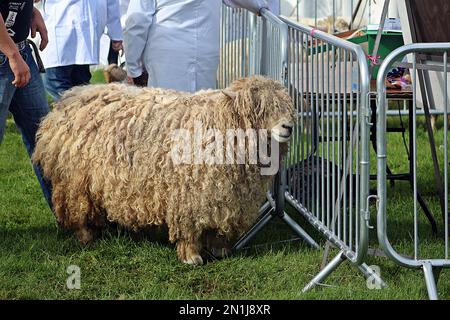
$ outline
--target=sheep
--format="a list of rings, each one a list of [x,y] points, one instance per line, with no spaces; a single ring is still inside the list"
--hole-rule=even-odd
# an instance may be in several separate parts
[[[123,82],[127,79],[127,74],[125,70],[116,64],[109,64],[104,70],[104,76],[106,83],[119,82]]]
[[[109,222],[114,222],[131,230],[140,230],[150,226],[167,226],[170,242],[176,243],[178,258],[184,263],[198,265],[204,263],[200,254],[205,244],[222,243],[225,238],[228,244],[246,231],[256,219],[259,205],[264,201],[272,176],[261,175],[262,163],[229,164],[177,163],[173,159],[173,132],[180,130],[192,133],[196,123],[201,122],[205,128],[214,128],[222,132],[231,129],[267,128],[270,142],[280,141],[280,157],[286,152],[286,146],[294,127],[295,115],[292,100],[281,84],[259,76],[236,80],[225,90],[207,90],[192,94],[156,88],[138,88],[124,84],[90,85],[75,88],[65,94],[56,104],[53,111],[43,120],[38,131],[36,148],[32,158],[35,164],[41,165],[44,175],[53,185],[52,199],[58,224],[63,228],[73,231],[82,244],[90,243],[98,232]],[[212,252],[220,252],[223,248],[208,248]]]

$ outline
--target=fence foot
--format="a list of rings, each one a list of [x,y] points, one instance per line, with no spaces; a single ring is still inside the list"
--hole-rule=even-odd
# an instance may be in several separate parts
[[[311,247],[315,249],[319,249],[319,246],[305,230],[299,226],[297,222],[295,222],[285,211],[283,215],[281,218],[290,228],[292,228],[295,233],[301,238]]]
[[[436,283],[433,271],[433,267],[430,262],[425,262],[423,265],[423,269],[425,277],[426,286],[427,286],[428,295],[430,300],[438,300],[438,296]]]
[[[305,286],[302,291],[304,293],[315,287],[317,285],[323,282],[333,271],[337,269],[337,268],[346,258],[343,251],[341,251],[336,257],[332,259],[328,265],[324,268]]]
[[[261,214],[259,219],[251,229],[238,240],[234,246],[233,245],[232,251],[238,251],[245,247],[257,234],[274,216],[273,214],[274,210],[275,209],[270,206],[270,203],[267,207],[266,204],[260,210]]]

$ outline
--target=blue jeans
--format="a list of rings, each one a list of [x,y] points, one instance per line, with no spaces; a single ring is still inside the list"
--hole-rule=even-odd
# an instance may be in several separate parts
[[[54,101],[58,101],[64,92],[76,86],[89,84],[91,76],[89,65],[69,65],[67,66],[63,66],[50,68],[46,68],[44,79],[45,86],[48,92]]]
[[[49,110],[47,99],[42,80],[32,54],[31,48],[28,46],[20,52],[23,58],[29,66],[31,73],[31,78],[29,83],[23,88],[17,88],[11,83],[14,79],[14,75],[11,70],[8,59],[4,54],[0,52],[0,144],[4,134],[8,113],[11,112],[14,118],[16,125],[21,133],[26,149],[30,157],[34,151],[36,140],[36,133],[41,120],[44,117],[48,114]],[[40,167],[34,165],[34,170],[48,204],[52,209],[51,196],[51,186],[49,182],[44,180]]]

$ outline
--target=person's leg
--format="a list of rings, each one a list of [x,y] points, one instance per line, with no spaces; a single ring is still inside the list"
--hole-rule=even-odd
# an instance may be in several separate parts
[[[110,45],[108,55],[108,63],[111,64],[118,64],[118,62],[119,52],[113,50],[112,45],[112,41],[110,41]]]
[[[71,78],[73,86],[76,86],[85,85],[89,84],[91,77],[90,66],[88,65],[73,65],[73,68],[71,74]]]
[[[45,88],[54,101],[59,100],[63,93],[73,87],[74,85],[72,82],[71,73],[72,75],[73,64],[68,66],[64,66],[51,68],[47,68],[44,77]]]
[[[40,122],[49,112],[49,108],[42,79],[32,56],[30,50],[25,50],[25,59],[30,68],[31,74],[30,82],[23,88],[17,89],[12,99],[11,104],[9,109],[13,115],[16,124],[20,131],[29,156],[31,157],[35,147],[36,141],[36,135]],[[50,208],[52,208],[51,195],[51,184],[43,178],[41,168],[37,166],[34,166],[35,173],[41,186],[42,190]]]
[[[9,108],[11,101],[16,89],[12,83],[14,76],[9,66],[8,60],[6,56],[0,53],[0,144],[2,141],[6,125],[6,121],[9,113]]]

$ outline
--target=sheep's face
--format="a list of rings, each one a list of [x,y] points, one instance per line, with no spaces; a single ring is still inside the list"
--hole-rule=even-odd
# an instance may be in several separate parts
[[[272,138],[281,143],[285,143],[290,140],[294,125],[295,117],[294,108],[292,100],[283,86],[277,82],[260,76],[241,79],[233,82],[231,86],[222,92],[235,102],[232,105],[234,113],[237,114],[241,122],[239,125],[241,128],[266,129]]]

